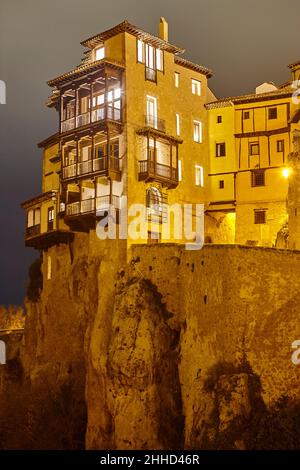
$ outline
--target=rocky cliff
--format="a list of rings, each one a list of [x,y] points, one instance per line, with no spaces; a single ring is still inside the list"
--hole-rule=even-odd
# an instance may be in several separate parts
[[[45,253],[42,266],[43,288],[37,301],[27,303],[25,334],[15,356],[17,364],[12,385],[13,371],[1,369],[2,385],[0,399],[5,402],[9,386],[15,394],[5,408],[11,423],[19,422],[20,436],[13,436],[1,425],[2,448],[23,447],[29,448],[148,449],[165,449],[178,448],[213,449],[300,448],[299,368],[291,362],[291,343],[300,337],[298,303],[300,288],[299,264],[300,252],[258,248],[210,245],[197,252],[189,252],[179,245],[133,246],[129,263],[126,262],[126,247],[120,242],[101,242],[92,234],[78,234],[71,245],[54,246]],[[49,256],[51,260],[51,275],[49,275]],[[5,409],[1,406],[2,423]]]

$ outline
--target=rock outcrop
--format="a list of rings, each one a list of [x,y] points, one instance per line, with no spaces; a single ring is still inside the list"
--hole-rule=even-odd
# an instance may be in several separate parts
[[[91,234],[76,234],[73,244],[50,248],[44,255],[42,266],[43,288],[35,302],[26,302],[26,322],[24,336],[14,339],[8,363],[0,369],[0,448],[115,449],[245,449],[300,448],[300,369],[291,362],[291,343],[300,337],[298,302],[300,290],[299,252],[238,246],[206,246],[199,252],[189,252],[179,245],[133,247],[129,265],[126,260],[126,246],[114,241],[100,242]]]

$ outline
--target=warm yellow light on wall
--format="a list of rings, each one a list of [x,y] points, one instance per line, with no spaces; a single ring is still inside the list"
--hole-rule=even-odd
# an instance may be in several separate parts
[[[283,177],[287,179],[289,176],[291,172],[291,169],[287,167],[286,167],[282,169],[282,173]]]

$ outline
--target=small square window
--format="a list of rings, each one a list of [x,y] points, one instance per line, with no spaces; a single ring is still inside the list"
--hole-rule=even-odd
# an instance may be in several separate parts
[[[243,114],[243,119],[246,120],[250,118],[250,112],[248,111],[244,111]]]
[[[269,120],[273,119],[277,119],[277,108],[275,107],[273,108],[269,108],[268,111],[268,116]]]
[[[192,79],[192,94],[194,94],[200,96],[201,94],[201,82],[198,80]]]
[[[265,170],[255,170],[251,172],[251,183],[252,187],[265,186]]]
[[[222,123],[222,117],[223,116],[219,115],[217,117],[217,123]]]
[[[219,180],[219,189],[224,189],[224,180]]]
[[[255,143],[250,143],[249,146],[249,153],[251,156],[258,155],[259,155],[259,143],[257,142],[253,142]]]
[[[224,143],[217,143],[216,146],[216,157],[225,157],[226,155],[226,144]]]
[[[102,45],[102,47],[100,47],[96,49],[95,58],[97,60],[102,60],[105,56],[105,49]]]
[[[266,210],[254,210],[254,224],[265,224],[266,222]]]
[[[278,140],[277,143],[277,152],[284,152],[284,140]]]
[[[180,74],[177,72],[175,72],[174,77],[175,83],[175,87],[178,88],[180,83]]]

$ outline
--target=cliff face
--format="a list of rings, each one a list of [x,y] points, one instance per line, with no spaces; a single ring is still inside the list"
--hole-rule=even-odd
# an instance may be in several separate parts
[[[291,343],[300,337],[298,310],[300,283],[299,269],[300,253],[266,249],[226,246],[208,246],[197,252],[188,252],[178,245],[133,247],[131,264],[126,265],[126,248],[119,242],[100,242],[90,234],[77,235],[72,246],[63,245],[51,248],[43,257],[43,289],[39,302],[27,303],[27,314],[24,338],[15,355],[15,376],[9,368],[0,370],[6,375],[5,383],[14,381],[15,392],[23,400],[10,402],[10,423],[19,422],[20,438],[5,432],[1,434],[3,448],[20,447],[30,448],[149,449],[191,448],[206,449],[300,448],[299,368],[291,362]],[[51,256],[51,280],[46,278]],[[7,395],[2,387],[0,395],[1,404]],[[0,420],[5,415],[1,406]]]

